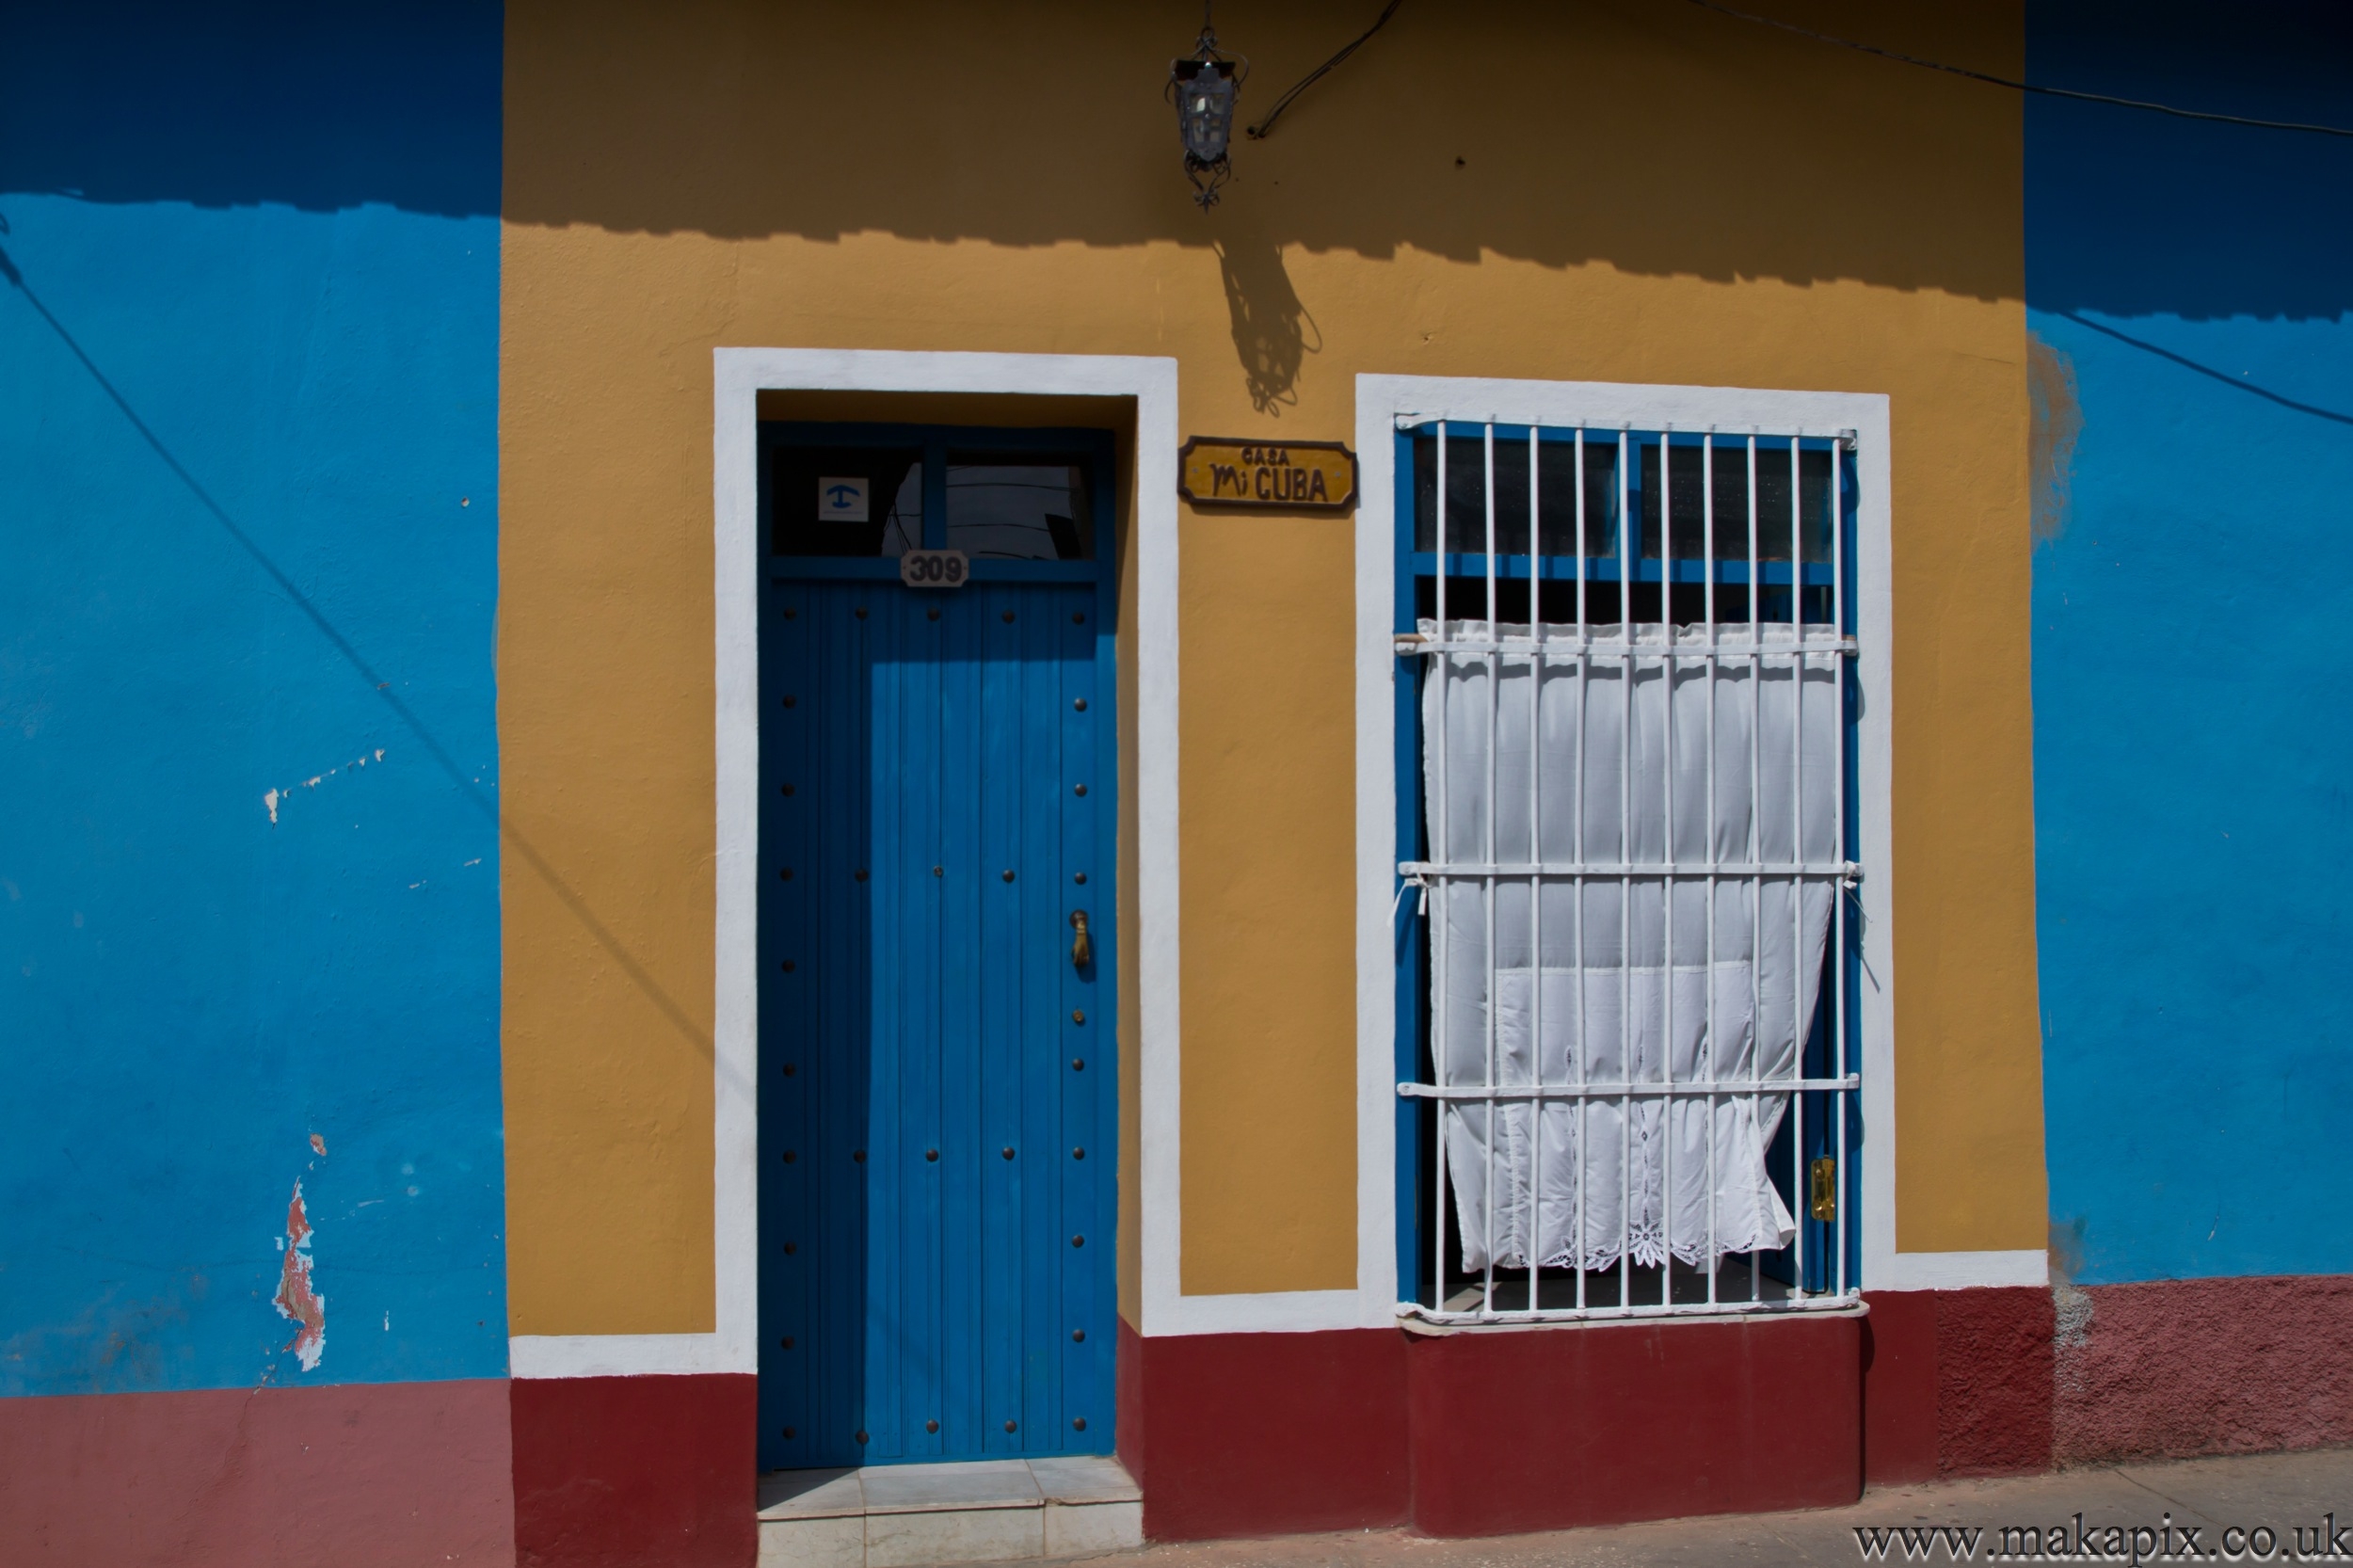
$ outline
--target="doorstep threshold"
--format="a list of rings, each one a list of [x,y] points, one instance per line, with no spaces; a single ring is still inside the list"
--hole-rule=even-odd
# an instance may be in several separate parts
[[[760,1562],[766,1568],[923,1568],[933,1564],[1020,1560],[1080,1555],[1141,1545],[1141,1490],[1115,1457],[1074,1456],[781,1471],[761,1476],[759,1490]]]

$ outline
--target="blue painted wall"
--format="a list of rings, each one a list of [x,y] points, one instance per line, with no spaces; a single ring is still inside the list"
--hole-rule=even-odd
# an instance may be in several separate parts
[[[2034,678],[2040,945],[2052,1212],[2060,1259],[2085,1283],[2252,1273],[2353,1272],[2353,978],[2347,878],[2353,857],[2353,707],[2345,685],[2353,584],[2353,142],[2033,98],[2026,104],[2028,322],[2052,351],[2044,380],[2063,427],[2070,378],[2081,431],[2041,518],[2034,577]],[[2036,81],[2269,119],[2353,123],[2353,11],[2332,5],[2036,4],[2029,7],[2029,71]]]
[[[505,1370],[494,681],[501,16],[495,5],[229,8],[60,6],[0,13],[0,1395],[500,1375]],[[283,1352],[296,1327],[274,1311],[289,1195],[303,1181],[328,1335],[316,1371]]]

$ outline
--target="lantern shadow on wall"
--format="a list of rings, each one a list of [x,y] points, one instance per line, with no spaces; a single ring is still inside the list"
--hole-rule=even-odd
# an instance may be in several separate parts
[[[1298,402],[1295,384],[1305,356],[1321,351],[1321,330],[1298,296],[1287,270],[1281,246],[1265,238],[1246,240],[1222,237],[1213,244],[1229,311],[1232,338],[1244,372],[1253,406],[1260,414],[1275,414]]]

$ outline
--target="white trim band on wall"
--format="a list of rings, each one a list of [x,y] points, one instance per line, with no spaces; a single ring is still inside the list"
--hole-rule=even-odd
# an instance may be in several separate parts
[[[518,1380],[721,1373],[742,1370],[725,1364],[718,1334],[665,1335],[516,1336],[509,1339],[509,1374]]]
[[[1897,1253],[1887,1260],[1887,1272],[1876,1281],[1866,1279],[1866,1288],[1875,1291],[1945,1290],[1998,1287],[2046,1287],[2050,1282],[2047,1253],[2036,1250],[1931,1253]]]

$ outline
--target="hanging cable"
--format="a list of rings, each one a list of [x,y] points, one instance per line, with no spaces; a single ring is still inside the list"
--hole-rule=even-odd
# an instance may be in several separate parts
[[[2184,119],[2353,138],[2353,129],[2323,124],[2266,120],[2183,108],[2169,104],[2031,83],[1938,61],[1930,60],[1808,28],[1792,23],[1735,8],[1713,0],[1689,0],[1690,4],[1730,17],[1784,30],[1800,36],[1900,63],[1953,74],[1979,82],[2028,93],[2137,109]]]
[[[1387,4],[1370,27],[1284,93],[1273,104],[1263,120],[1245,131],[1250,139],[1265,139],[1276,120],[1299,94],[1349,57],[1385,26],[1400,8],[1403,0],[1389,0]]]

